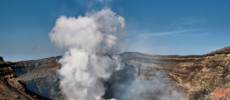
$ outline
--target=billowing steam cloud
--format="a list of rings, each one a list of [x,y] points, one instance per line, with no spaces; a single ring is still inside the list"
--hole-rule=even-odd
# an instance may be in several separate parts
[[[121,68],[118,57],[114,56],[107,56],[112,55],[119,53],[119,35],[120,31],[125,27],[125,21],[123,17],[117,15],[109,9],[105,8],[98,12],[89,13],[84,16],[80,16],[76,18],[74,17],[69,17],[61,16],[57,21],[55,26],[49,35],[52,42],[53,42],[59,46],[68,50],[60,61],[62,66],[59,71],[60,77],[61,75],[60,85],[62,92],[66,95],[68,99],[79,100],[97,100],[101,98],[105,92],[105,89],[102,82],[108,80],[113,72],[113,71],[118,70]]]

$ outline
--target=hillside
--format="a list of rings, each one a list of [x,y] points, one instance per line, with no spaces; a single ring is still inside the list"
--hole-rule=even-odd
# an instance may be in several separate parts
[[[117,74],[115,73],[110,82],[104,84],[110,89],[110,85],[117,81],[121,81],[121,79],[117,78],[121,74],[129,70],[133,76],[132,78],[151,80],[160,75],[164,75],[166,79],[171,84],[170,88],[176,89],[183,92],[183,99],[188,100],[206,99],[207,100],[219,100],[226,99],[230,98],[230,47],[227,47],[204,55],[179,56],[173,55],[164,56],[158,55],[151,55],[134,52],[123,52],[120,56],[127,67],[122,71]],[[62,56],[58,56],[56,57],[46,58],[44,59],[27,61],[15,62],[5,62],[0,59],[0,75],[1,73],[0,82],[0,98],[11,99],[19,99],[23,100],[30,99],[65,99],[65,96],[61,94],[59,87],[59,80],[57,70],[61,67],[58,61]],[[105,98],[113,97],[112,91],[108,90],[106,94],[105,93]],[[161,90],[158,92],[163,94],[171,90],[167,88],[166,90]],[[130,79],[130,77],[125,77],[122,81],[126,80]]]
[[[179,87],[182,87],[184,92],[185,99],[194,100],[200,99],[203,100],[203,99],[210,100],[228,99],[230,95],[229,92],[230,88],[230,51],[226,51],[226,49],[221,49],[214,52],[210,53],[206,55],[196,56],[166,56],[162,57],[141,55],[137,53],[135,53],[135,57],[132,53],[128,53],[133,56],[132,57],[126,56],[127,57],[125,61],[129,61],[127,63],[131,65],[135,65],[139,64],[139,66],[146,67],[153,67],[160,70],[164,70],[170,78],[170,80],[175,81]],[[159,62],[157,62],[151,63],[152,60],[157,61]],[[151,73],[153,72],[148,72]]]

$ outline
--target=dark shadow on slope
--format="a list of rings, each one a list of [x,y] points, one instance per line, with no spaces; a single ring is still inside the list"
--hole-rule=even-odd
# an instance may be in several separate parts
[[[135,67],[131,66],[128,66],[126,63],[125,66],[123,69],[113,73],[110,79],[106,82],[105,83],[106,91],[103,97],[105,99],[110,99],[115,98],[119,100],[121,100],[123,95],[126,94],[128,89],[127,88],[128,85],[131,84],[132,81],[135,80],[135,76],[136,70],[135,72]]]

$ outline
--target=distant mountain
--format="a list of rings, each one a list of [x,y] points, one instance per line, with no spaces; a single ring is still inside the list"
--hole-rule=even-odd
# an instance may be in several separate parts
[[[112,90],[110,90],[115,83],[123,84],[124,82],[133,78],[143,80],[153,80],[157,76],[165,76],[167,82],[173,85],[164,90],[160,90],[156,93],[164,95],[172,90],[177,90],[183,92],[183,98],[190,100],[221,100],[230,98],[230,47],[228,47],[203,55],[192,55],[188,56],[170,55],[151,55],[135,52],[126,52],[119,54],[126,67],[122,71],[115,73],[109,81],[110,82],[105,82],[105,85],[108,89],[104,97],[109,98],[115,97],[119,94],[114,94]],[[65,99],[65,97],[60,91],[59,84],[59,80],[57,70],[61,67],[58,61],[62,56],[56,56],[58,57],[45,58],[45,59],[25,61],[15,62],[5,62],[0,58],[0,99],[19,99],[23,100],[42,99]],[[153,100],[155,95],[150,96]],[[128,77],[120,76],[123,75]],[[118,95],[122,95],[122,93]]]

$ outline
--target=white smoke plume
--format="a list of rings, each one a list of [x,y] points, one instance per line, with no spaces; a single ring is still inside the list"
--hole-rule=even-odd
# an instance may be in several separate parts
[[[115,70],[119,70],[121,67],[119,62],[119,58],[115,56],[106,56],[116,54],[119,52],[119,34],[125,26],[125,21],[123,17],[119,16],[108,8],[105,8],[98,12],[88,13],[84,16],[80,16],[76,18],[74,17],[69,17],[61,16],[56,22],[56,24],[53,29],[50,33],[50,38],[52,42],[63,48],[67,49],[67,51],[63,57],[59,62],[63,65],[59,71],[60,77],[61,75],[60,85],[62,92],[66,95],[67,99],[72,100],[95,100],[102,99],[103,94],[105,93],[105,89],[102,82],[107,80]]]
[[[119,100],[184,100],[183,97],[183,91],[179,88],[178,88],[176,84],[170,80],[164,72],[163,70],[158,70],[154,69],[154,67],[137,66],[133,66],[125,65],[125,67],[121,70],[115,72],[111,77],[110,86],[105,95],[109,97],[106,98],[115,98]]]
[[[172,87],[172,82],[171,84],[164,79],[167,77],[159,78],[156,75],[156,79],[146,80],[134,80],[127,86],[127,90],[126,94],[121,96],[121,99],[124,100],[183,100],[183,94],[181,90],[174,90],[176,89]]]

